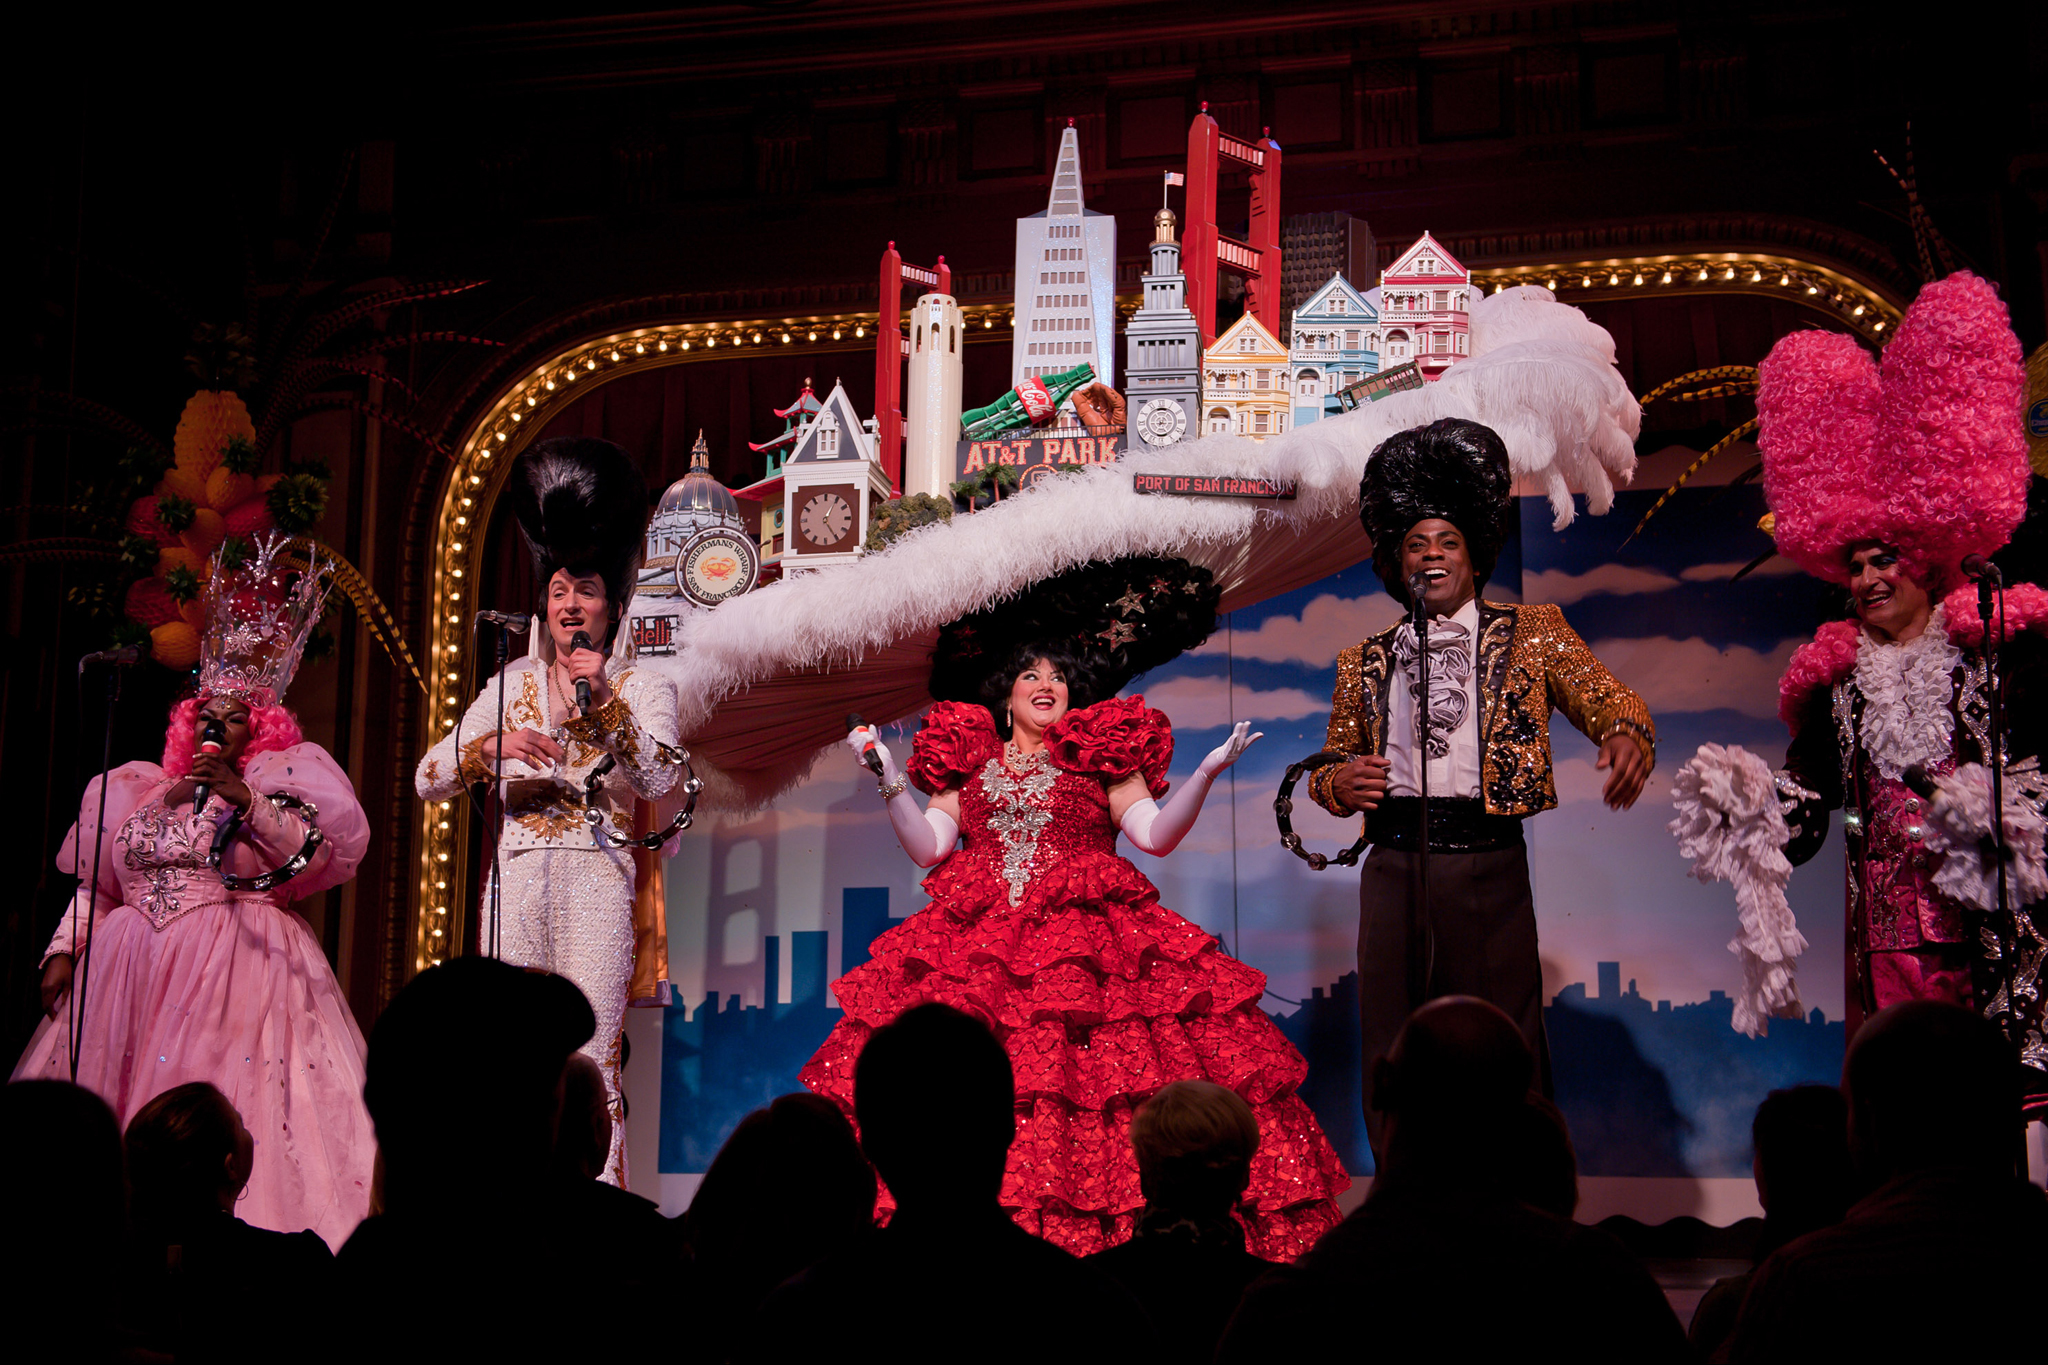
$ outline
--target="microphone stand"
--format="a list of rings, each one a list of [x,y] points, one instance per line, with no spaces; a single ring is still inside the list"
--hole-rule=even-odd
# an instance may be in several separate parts
[[[1978,614],[1984,626],[1986,681],[1988,696],[1988,740],[1986,760],[1990,770],[1992,815],[1991,840],[1995,863],[1996,907],[1990,921],[2000,957],[1999,973],[2003,1006],[1992,1021],[2016,1048],[2018,1042],[2016,992],[2019,932],[2008,897],[2008,862],[2011,856],[2004,827],[2003,800],[2004,718],[2000,656],[2006,627],[2003,576],[1997,565],[1986,563],[1976,578],[1978,589]],[[2023,1176],[2027,1166],[2024,1122],[2020,1129],[2016,1167]],[[1997,630],[1992,629],[1994,594],[1996,598]]]
[[[87,938],[82,948],[78,944],[75,895],[72,908],[75,972],[67,1023],[69,1050],[69,1079],[76,1085],[79,1066],[79,1053],[85,1016],[85,998],[89,982],[90,938],[97,917],[98,883],[102,861],[108,781],[110,776],[115,714],[120,693],[120,668],[111,666],[107,671],[107,696],[104,721],[103,752],[92,870],[88,895]],[[74,844],[74,876],[76,872],[77,848]],[[80,663],[81,682],[84,666]]]
[[[501,622],[496,632],[497,706],[496,738],[493,765],[493,793],[498,802],[499,816],[496,828],[492,830],[492,868],[487,957],[500,957],[500,938],[502,883],[502,843],[503,825],[506,813],[502,771],[506,700],[505,692],[510,630]]]
[[[1415,754],[1419,797],[1418,843],[1408,937],[1407,980],[1410,1011],[1425,1003],[1433,957],[1432,929],[1429,915],[1430,811],[1428,735],[1431,715],[1429,684],[1429,616],[1424,599],[1425,581],[1420,573],[1410,580],[1411,625],[1417,637],[1417,674]]]
[[[1977,577],[1979,617],[1984,626],[1985,657],[1988,698],[1988,751],[1985,757],[1990,770],[1992,817],[1991,835],[1995,862],[1996,908],[1991,921],[2000,954],[2005,1004],[1995,1022],[2011,1037],[2015,1016],[2013,989],[2016,983],[2014,955],[2017,947],[2017,934],[2008,900],[2008,862],[2010,855],[2003,820],[2003,795],[2004,721],[2000,659],[2005,623],[2002,575],[1996,566],[1988,564]],[[1999,629],[1991,629],[1995,596]]]

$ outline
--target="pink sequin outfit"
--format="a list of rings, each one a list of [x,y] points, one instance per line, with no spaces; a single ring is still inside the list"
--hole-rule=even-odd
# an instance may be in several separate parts
[[[1215,938],[1159,904],[1156,888],[1117,850],[1108,787],[1135,772],[1160,796],[1173,745],[1167,718],[1133,697],[1071,712],[1048,731],[1043,753],[1007,752],[985,708],[951,703],[935,705],[915,743],[909,774],[927,792],[959,789],[964,847],[943,860],[923,883],[931,903],[874,942],[871,959],[833,985],[846,1016],[802,1071],[804,1084],[852,1109],[854,1063],[869,1033],[913,1005],[936,1000],[984,1019],[1004,1043],[1016,1074],[1018,1127],[1000,1197],[1021,1227],[1079,1255],[1128,1240],[1144,1203],[1128,1138],[1130,1115],[1148,1096],[1175,1079],[1205,1079],[1229,1086],[1254,1106],[1262,1137],[1241,1217],[1253,1253],[1291,1261],[1340,1219],[1334,1197],[1350,1180],[1297,1090],[1307,1065],[1260,1008],[1265,976],[1221,952]]]
[[[368,826],[348,779],[319,745],[301,744],[253,756],[243,776],[256,800],[223,860],[228,874],[247,877],[270,871],[301,851],[307,835],[303,815],[267,798],[285,792],[313,806],[324,841],[303,872],[270,892],[231,892],[204,863],[216,831],[231,810],[217,795],[196,815],[187,801],[168,808],[162,798],[174,781],[156,763],[128,763],[91,784],[57,861],[61,869],[82,873],[74,917],[68,910],[45,956],[89,949],[77,1081],[106,1099],[123,1127],[149,1099],[185,1082],[208,1081],[223,1090],[255,1140],[253,1173],[236,1215],[254,1226],[290,1232],[311,1228],[337,1249],[367,1212],[376,1140],[362,1100],[366,1046],[316,937],[290,902],[348,881],[368,844]],[[11,1079],[69,1079],[70,1002],[38,1028]],[[96,924],[87,925],[95,840],[91,834],[103,781],[107,790]]]

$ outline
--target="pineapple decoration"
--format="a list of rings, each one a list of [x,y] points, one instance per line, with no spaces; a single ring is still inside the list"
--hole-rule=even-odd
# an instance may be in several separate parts
[[[255,536],[274,529],[297,535],[309,529],[324,511],[326,491],[321,472],[302,468],[283,474],[257,475],[256,431],[251,416],[232,385],[245,382],[253,367],[246,337],[236,327],[202,328],[188,361],[204,386],[188,400],[173,435],[173,461],[151,493],[136,499],[127,516],[123,558],[145,573],[126,590],[127,618],[148,634],[152,658],[173,669],[188,669],[197,662],[203,617],[201,593],[218,549],[231,566],[247,554]]]

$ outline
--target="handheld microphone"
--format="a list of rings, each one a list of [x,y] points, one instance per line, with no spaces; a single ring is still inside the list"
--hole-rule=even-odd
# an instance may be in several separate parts
[[[79,669],[81,674],[89,664],[106,664],[116,666],[133,666],[139,663],[143,657],[141,647],[131,646],[107,649],[85,654],[79,661]]]
[[[884,768],[874,740],[870,738],[863,746],[860,757],[879,779],[884,777]],[[858,712],[849,712],[846,717],[847,729],[849,733],[865,727],[866,723]]]
[[[578,678],[575,683],[575,691],[576,703],[579,711],[587,713],[590,703],[590,686],[587,678]],[[572,651],[589,650],[595,648],[587,632],[578,629],[572,636],[571,645]]]
[[[1965,557],[1961,562],[1961,570],[1969,579],[1997,587],[2002,586],[2002,574],[1998,566],[1983,554],[1974,553]]]
[[[1937,789],[1935,781],[1923,765],[1913,764],[1905,768],[1901,774],[1900,780],[1907,788],[1922,799],[1930,801],[1934,798]]]
[[[217,717],[207,716],[201,726],[199,749],[202,754],[217,755],[222,752],[225,738],[224,723]],[[194,813],[196,814],[203,808],[211,793],[210,784],[198,783],[194,789]]]
[[[492,624],[512,634],[525,634],[530,628],[530,619],[526,614],[492,610],[484,610],[476,613],[475,620]]]

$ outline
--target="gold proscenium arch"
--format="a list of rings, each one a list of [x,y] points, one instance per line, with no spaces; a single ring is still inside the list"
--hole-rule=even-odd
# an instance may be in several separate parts
[[[1780,254],[1732,251],[1575,261],[1473,270],[1473,284],[1491,294],[1520,284],[1550,288],[1560,300],[1573,303],[1659,295],[1747,294],[1782,298],[1835,317],[1846,328],[1871,343],[1881,345],[1900,318],[1903,303],[1879,287],[1834,267]]]
[[[480,660],[467,657],[484,530],[512,459],[558,410],[612,379],[661,366],[762,355],[797,346],[821,352],[871,352],[878,313],[742,321],[676,320],[584,339],[562,349],[501,390],[464,433],[440,495],[433,529],[431,607],[428,619],[428,701],[421,740],[422,751],[454,728],[478,686]],[[1524,283],[1545,286],[1572,302],[1657,293],[1776,295],[1829,313],[1865,339],[1880,344],[1899,319],[1900,303],[1876,287],[1829,266],[1776,254],[1720,252],[1582,261],[1474,270],[1473,283],[1489,292]],[[418,814],[419,862],[409,917],[413,973],[443,961],[461,941],[468,913],[467,801],[426,802]],[[963,314],[989,331],[1014,326],[1008,306],[967,306]],[[1118,297],[1118,313],[1128,318],[1142,300],[1137,290]]]
[[[463,434],[440,492],[433,526],[428,644],[428,696],[421,738],[422,752],[453,729],[473,696],[487,662],[468,657],[475,600],[485,530],[515,455],[563,408],[608,382],[645,370],[695,362],[754,357],[799,347],[814,352],[871,353],[879,316],[877,312],[743,321],[678,320],[589,337],[566,346],[499,391]],[[407,921],[414,950],[408,974],[439,964],[462,943],[467,914],[469,802],[455,800],[425,803],[417,815],[419,862]],[[965,309],[986,331],[1010,325],[1009,308]]]

